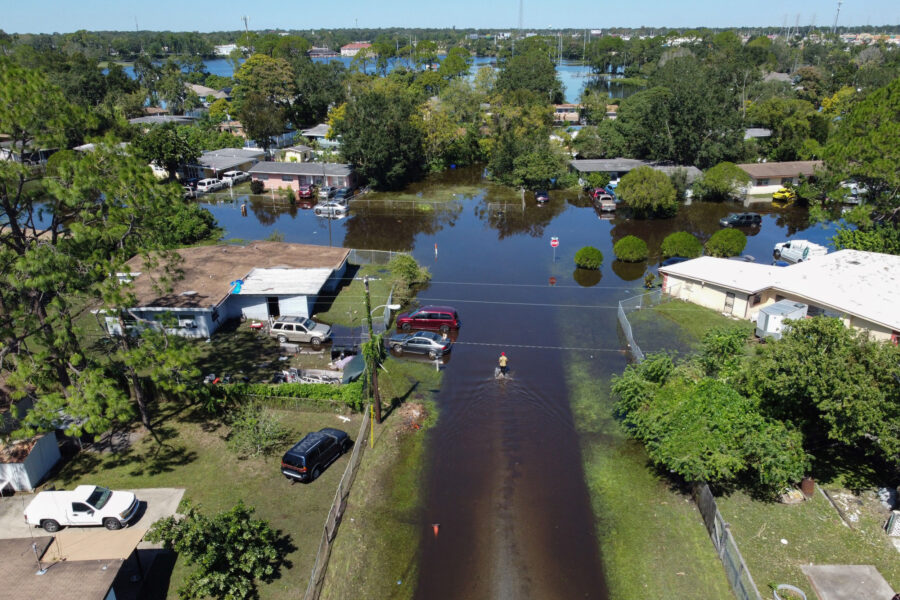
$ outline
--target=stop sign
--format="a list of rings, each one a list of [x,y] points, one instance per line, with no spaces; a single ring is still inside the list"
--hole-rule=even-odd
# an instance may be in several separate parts
[[[550,243],[551,247],[555,248],[559,246],[559,238],[557,237],[551,237],[551,239]]]

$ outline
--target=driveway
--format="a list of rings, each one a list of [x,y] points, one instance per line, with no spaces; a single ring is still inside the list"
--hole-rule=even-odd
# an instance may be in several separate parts
[[[146,488],[126,490],[133,492],[141,503],[138,514],[138,519],[132,522],[131,526],[123,531],[138,529],[145,531],[156,521],[162,518],[176,514],[177,508],[183,496],[185,490],[181,488]],[[16,496],[0,498],[0,539],[28,538],[32,535],[46,535],[42,531],[26,524],[23,517],[25,508],[33,497],[33,494],[16,493]],[[84,530],[88,531],[101,530],[105,534],[116,534],[101,528],[87,527],[83,528],[65,528],[58,535],[68,531]]]

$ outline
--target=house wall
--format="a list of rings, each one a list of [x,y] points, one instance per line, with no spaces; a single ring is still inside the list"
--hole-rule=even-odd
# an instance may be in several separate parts
[[[311,159],[311,151],[305,151],[301,152],[292,150],[286,150],[284,154],[284,162],[309,162]]]
[[[264,321],[269,319],[267,296],[263,295],[255,295],[232,294],[223,303],[223,307],[219,310],[227,315],[224,319],[241,318]],[[282,295],[272,294],[279,299],[279,311],[281,315],[310,316],[310,303],[315,301],[315,296],[295,295]]]
[[[747,192],[750,195],[771,195],[787,184],[796,185],[800,185],[800,174],[788,177],[753,178]]]
[[[180,322],[184,322],[183,326],[165,329],[167,333],[190,338],[208,338],[224,320],[217,310],[218,320],[213,320],[213,310],[208,308],[170,308],[140,307],[131,310],[137,318],[152,321],[162,319],[165,313],[170,312]],[[113,335],[123,335],[121,327],[117,317],[107,316],[105,322],[107,330]]]
[[[38,439],[28,456],[20,463],[0,463],[0,479],[8,479],[15,491],[33,491],[45,476],[57,463],[60,459],[60,453],[55,432],[51,431]]]
[[[355,187],[355,179],[352,173],[348,176],[325,176],[319,175],[315,176],[299,175],[255,174],[252,175],[253,180],[257,180],[262,182],[266,190],[290,188],[296,192],[300,185],[309,185],[311,184],[319,186],[326,185],[340,188],[345,187],[351,188]]]

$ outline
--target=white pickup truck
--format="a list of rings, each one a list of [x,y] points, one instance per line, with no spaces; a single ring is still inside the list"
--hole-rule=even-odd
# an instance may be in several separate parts
[[[62,526],[81,526],[102,525],[110,530],[118,530],[130,522],[136,516],[140,503],[132,492],[114,491],[98,486],[82,485],[77,487],[72,491],[47,491],[38,493],[25,510],[25,520],[29,525],[41,527],[49,533],[57,532]]]
[[[803,262],[817,256],[823,256],[828,253],[828,249],[824,246],[800,239],[775,244],[773,252],[775,259],[779,259],[791,263],[796,263]]]

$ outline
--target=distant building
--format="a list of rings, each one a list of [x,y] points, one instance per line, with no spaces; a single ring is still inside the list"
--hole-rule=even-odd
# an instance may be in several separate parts
[[[569,124],[578,123],[581,118],[580,114],[583,106],[579,104],[556,104],[554,107],[554,124]]]
[[[171,115],[162,114],[129,119],[129,123],[133,124],[137,124],[145,126],[145,130],[153,125],[161,125],[169,123],[174,123],[180,125],[192,125],[196,123],[197,118],[185,115]]]
[[[356,184],[355,174],[349,164],[333,163],[291,162],[258,162],[249,172],[253,180],[262,182],[266,190],[289,188],[297,191],[301,185],[310,185],[354,188]]]
[[[755,321],[760,310],[780,300],[800,302],[808,306],[808,316],[828,316],[840,318],[846,326],[866,331],[875,339],[897,342],[900,337],[900,312],[896,308],[896,293],[900,285],[900,256],[853,250],[840,250],[815,259],[784,267],[779,267],[711,257],[702,257],[658,269],[663,278],[663,293],[739,318]]]
[[[196,94],[205,105],[209,104],[208,100],[210,97],[214,101],[220,99],[230,100],[230,94],[225,92],[224,90],[218,90],[205,86],[185,82],[185,87]]]
[[[823,161],[790,161],[788,162],[771,162],[738,164],[737,166],[751,177],[751,182],[747,191],[747,195],[770,195],[785,185],[799,185],[801,177],[808,178],[814,176],[817,170],[823,167]]]
[[[214,51],[216,55],[221,56],[228,56],[230,53],[238,48],[236,44],[228,44],[224,45],[218,45],[214,46]]]
[[[324,47],[312,47],[307,53],[310,58],[331,58],[340,56],[340,53],[336,52],[330,48]]]
[[[367,42],[352,42],[341,47],[340,53],[342,55],[340,56],[355,57],[360,50],[365,49],[371,48],[372,44]]]
[[[337,148],[340,144],[338,139],[328,139],[328,135],[330,131],[330,126],[323,123],[301,131],[301,135],[307,139],[316,141],[321,148]]]
[[[224,148],[203,152],[195,164],[186,166],[185,173],[187,177],[206,178],[219,178],[224,172],[236,170],[248,171],[256,164],[265,157],[265,153],[261,149],[239,148]]]
[[[658,164],[636,159],[620,158],[614,159],[578,159],[569,161],[570,168],[581,177],[595,172],[606,173],[614,181],[619,179],[630,171],[643,166],[647,166],[670,175],[675,171],[680,169],[686,172],[688,186],[703,173],[697,167],[691,166],[665,165]]]
[[[304,145],[295,145],[284,149],[281,155],[281,162],[308,162],[312,160],[313,150],[311,147]]]
[[[772,130],[765,128],[745,128],[744,140],[752,139],[767,138],[772,135]]]

